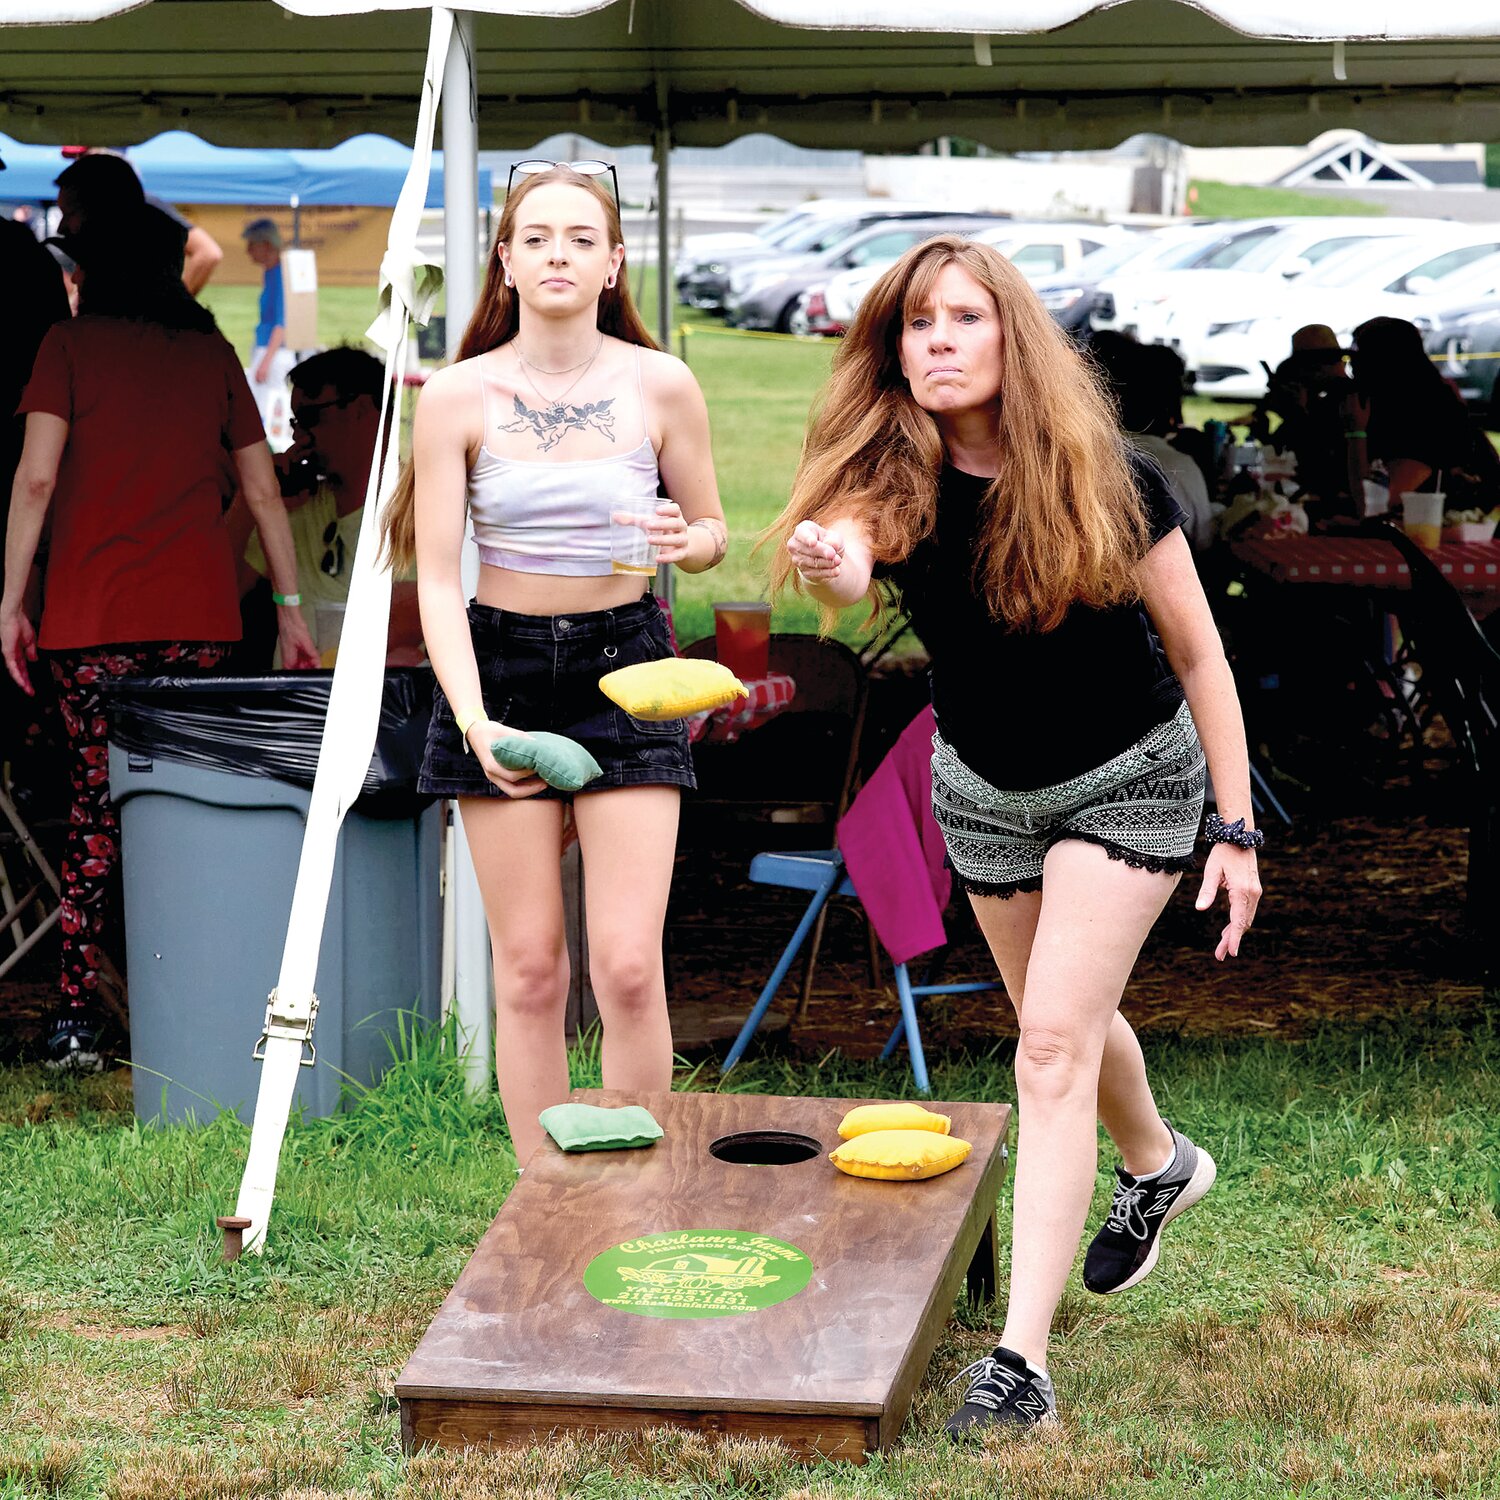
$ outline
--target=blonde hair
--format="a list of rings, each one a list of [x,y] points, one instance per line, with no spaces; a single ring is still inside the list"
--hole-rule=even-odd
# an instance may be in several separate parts
[[[1148,545],[1144,510],[1111,402],[1096,372],[1052,320],[1020,272],[992,248],[947,234],[913,247],[871,287],[834,358],[831,376],[816,402],[788,506],[765,536],[783,543],[801,520],[857,519],[868,533],[877,562],[899,563],[933,530],[944,450],[937,423],[913,398],[899,360],[902,329],[928,301],[941,271],[956,263],[984,288],[995,304],[1002,331],[998,472],[984,499],[974,582],[993,617],[1016,629],[1052,630],[1075,602],[1103,608],[1139,597],[1136,568]],[[772,593],[800,585],[783,544],[771,557]],[[871,583],[872,611],[878,614],[885,600],[879,585]]]
[[[545,184],[561,183],[582,188],[595,197],[604,208],[606,231],[612,246],[623,246],[624,240],[618,203],[599,179],[585,175],[564,164],[524,178],[505,200],[476,308],[464,332],[456,357],[459,362],[498,348],[515,337],[519,327],[520,304],[515,289],[506,285],[499,245],[509,245],[514,235],[518,211],[529,194]],[[412,462],[407,459],[392,499],[382,516],[383,554],[397,571],[409,570],[415,562],[415,488]],[[606,334],[649,349],[659,348],[632,302],[623,259],[614,286],[604,288],[599,297],[597,327]]]

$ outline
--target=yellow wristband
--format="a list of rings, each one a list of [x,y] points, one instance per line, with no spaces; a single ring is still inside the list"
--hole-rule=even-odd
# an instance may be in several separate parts
[[[472,725],[484,717],[483,707],[475,709],[467,709],[455,715],[455,721],[466,750],[473,753],[468,741],[468,732]]]

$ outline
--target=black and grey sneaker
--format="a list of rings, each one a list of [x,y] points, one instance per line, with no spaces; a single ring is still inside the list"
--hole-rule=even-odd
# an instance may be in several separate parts
[[[1110,1213],[1088,1248],[1083,1269],[1083,1284],[1094,1293],[1113,1294],[1137,1285],[1152,1271],[1158,1260],[1161,1231],[1166,1224],[1204,1197],[1216,1179],[1216,1167],[1212,1157],[1167,1123],[1176,1147],[1175,1160],[1161,1175],[1140,1181],[1119,1167]]]
[[[963,1404],[944,1422],[949,1437],[977,1436],[990,1427],[1006,1427],[1018,1433],[1056,1422],[1054,1386],[1049,1376],[1035,1374],[1022,1357],[1003,1346],[966,1367],[952,1382],[969,1381]]]
[[[63,1014],[54,1022],[47,1035],[45,1045],[44,1067],[53,1072],[68,1072],[89,1073],[102,1071],[105,1057],[99,1046],[96,1025],[87,1012],[75,1010]]]

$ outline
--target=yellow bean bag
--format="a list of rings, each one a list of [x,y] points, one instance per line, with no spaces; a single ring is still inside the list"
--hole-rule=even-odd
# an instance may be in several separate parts
[[[950,1117],[933,1112],[914,1102],[900,1102],[858,1106],[845,1115],[838,1128],[838,1134],[842,1140],[849,1140],[866,1133],[887,1130],[923,1130],[945,1135],[949,1133],[951,1125]]]
[[[664,721],[716,708],[748,695],[747,689],[727,667],[715,661],[671,657],[621,668],[600,678],[600,691],[633,717],[647,721]]]
[[[970,1142],[929,1130],[879,1130],[856,1136],[834,1151],[829,1159],[839,1170],[853,1176],[890,1180],[915,1180],[939,1175],[960,1165],[972,1149]]]

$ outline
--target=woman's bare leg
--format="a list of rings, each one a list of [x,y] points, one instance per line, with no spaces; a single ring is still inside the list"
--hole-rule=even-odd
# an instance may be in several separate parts
[[[519,1166],[523,1166],[545,1135],[536,1118],[542,1109],[565,1100],[570,1089],[563,1027],[570,973],[565,941],[560,865],[564,805],[557,800],[464,798],[459,805],[475,866],[491,936],[496,997],[496,1075]]]
[[[1099,1119],[1116,1146],[1126,1170],[1136,1175],[1148,1174],[1162,1167],[1171,1155],[1172,1141],[1161,1119],[1149,1085],[1140,1044],[1129,1022],[1117,1010],[1110,1023],[1100,1070],[1097,1111]],[[1042,893],[1023,892],[1009,898],[970,897],[979,926],[994,957],[1019,1023],[1022,1017],[1028,964],[1042,906]]]
[[[677,787],[653,785],[580,795],[573,804],[586,880],[586,908],[591,978],[603,1025],[603,1077],[605,1086],[631,1092],[664,1091],[671,1087],[673,1055],[662,955],[663,928],[672,875],[681,796]]]
[[[1079,1245],[1097,1171],[1096,1119],[1101,1118],[1123,1153],[1127,1169],[1147,1173],[1165,1164],[1173,1145],[1154,1104],[1138,1042],[1117,1008],[1141,944],[1169,897],[1177,878],[1135,870],[1082,841],[1063,841],[1047,855],[1043,893],[1023,893],[1009,899],[974,898],[974,907],[1021,1024],[1016,1064],[1019,1116],[1009,1308],[1002,1343],[1045,1369],[1051,1319]]]

